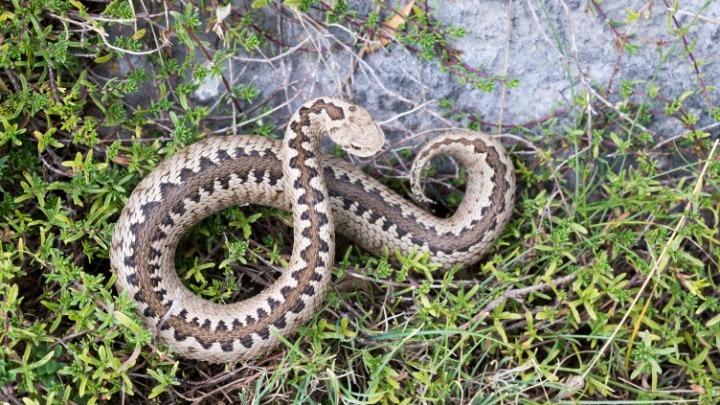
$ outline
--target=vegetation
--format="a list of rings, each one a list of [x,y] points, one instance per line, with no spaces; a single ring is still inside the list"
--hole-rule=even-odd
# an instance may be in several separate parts
[[[697,85],[678,97],[666,96],[659,81],[613,78],[607,86],[572,82],[575,98],[544,119],[519,125],[504,125],[521,187],[512,221],[481,265],[442,273],[423,256],[401,257],[399,269],[340,240],[334,283],[319,314],[274,355],[246,364],[215,366],[177,358],[142,327],[129,298],[116,292],[107,256],[114,223],[135,185],[157,164],[202,137],[240,132],[282,137],[283,123],[274,119],[277,97],[232,71],[232,63],[262,59],[278,70],[277,59],[299,54],[316,61],[326,52],[353,51],[359,62],[382,46],[399,48],[481,92],[523,86],[520,78],[492,75],[466,64],[452,43],[467,34],[465,27],[441,25],[420,3],[403,9],[354,10],[344,1],[291,0],[227,6],[217,2],[0,0],[0,314],[0,403],[7,404],[76,403],[352,403],[356,404],[465,403],[685,403],[720,403],[720,304],[718,264],[720,257],[720,149],[709,133],[720,125],[720,108],[712,105],[716,90],[705,82],[693,38],[699,18],[679,19],[678,3],[667,4],[668,40],[657,45],[660,67],[670,61],[693,66]],[[217,303],[244,298],[274,279],[292,247],[288,213],[261,207],[237,207],[212,215],[186,235],[176,263],[181,275],[196,293]],[[401,139],[366,169],[403,193],[408,189],[406,169],[415,150]],[[597,0],[589,8],[615,37],[619,49],[614,67],[644,44],[627,34],[651,9],[628,10],[625,21],[612,21]],[[429,191],[444,195],[436,210],[449,212],[460,201],[464,172],[440,161]],[[442,99],[438,110],[456,124],[489,131],[497,124],[484,122],[477,111],[465,111]],[[279,32],[268,29],[278,20],[304,30],[311,39],[289,44]],[[217,80],[221,93],[211,103],[199,101],[197,92],[207,80]],[[655,133],[652,124],[670,118],[684,129],[674,137]],[[575,63],[568,44],[554,37],[569,66]],[[703,14],[711,1],[691,12]],[[353,87],[339,80],[347,96]],[[290,82],[286,91],[300,92]]]

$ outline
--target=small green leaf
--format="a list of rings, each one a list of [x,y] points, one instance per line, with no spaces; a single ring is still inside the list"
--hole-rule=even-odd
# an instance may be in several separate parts
[[[12,306],[16,300],[17,299],[18,291],[18,286],[17,284],[13,284],[9,289],[6,294],[5,301],[5,307],[8,308]]]
[[[140,39],[145,35],[146,31],[146,29],[139,29],[135,34],[131,36],[131,39],[136,40],[136,41]]]
[[[588,232],[586,228],[581,225],[576,223],[573,223],[569,225],[573,230],[581,234],[586,235],[588,234]]]
[[[272,0],[255,0],[251,5],[252,8],[261,8],[271,4]]]
[[[118,311],[113,311],[113,317],[123,326],[131,330],[136,334],[140,334],[142,331],[139,325],[133,320],[129,317],[123,313]]]
[[[720,313],[712,318],[706,323],[706,327],[710,328],[714,326],[720,322]]]
[[[289,7],[298,8],[302,7],[303,3],[303,1],[301,0],[285,0],[283,3],[284,5]]]
[[[79,1],[77,0],[69,0],[69,2],[79,10],[81,10],[81,11],[85,9],[85,5]]]
[[[29,365],[28,366],[29,369],[35,369],[39,368],[43,366],[47,363],[54,357],[55,353],[54,351],[50,351],[50,352],[46,354],[43,358]]]

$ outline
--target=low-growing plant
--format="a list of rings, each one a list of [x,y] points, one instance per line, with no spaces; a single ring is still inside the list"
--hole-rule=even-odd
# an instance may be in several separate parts
[[[424,5],[367,10],[343,1],[256,1],[251,3],[0,0],[0,315],[0,403],[179,403],[495,403],[718,403],[719,392],[720,302],[717,291],[720,250],[720,148],[713,132],[720,121],[720,108],[712,104],[717,90],[703,79],[704,62],[691,40],[698,18],[682,23],[677,2],[667,5],[668,37],[657,45],[659,64],[686,63],[696,72],[696,87],[674,96],[665,93],[659,80],[613,77],[604,89],[569,77],[574,97],[547,116],[521,125],[502,124],[520,185],[512,220],[480,265],[443,272],[421,251],[375,257],[340,238],[333,283],[320,312],[278,351],[248,364],[218,366],[177,358],[139,320],[134,302],[116,291],[108,257],[114,223],[133,189],[148,172],[186,146],[213,134],[249,133],[279,139],[285,124],[274,118],[278,96],[233,71],[238,57],[272,64],[290,54],[309,54],[314,60],[341,49],[373,53],[372,41],[397,48],[481,91],[522,86],[520,80],[469,66],[452,44],[468,32],[461,24],[441,24]],[[246,298],[276,279],[292,248],[291,217],[286,211],[260,207],[234,207],[209,216],[184,236],[175,262],[182,280],[197,295],[219,304]],[[428,167],[428,194],[439,202],[428,208],[448,216],[460,202],[467,172],[447,157]],[[409,197],[408,163],[418,149],[402,138],[364,169]],[[630,34],[650,9],[628,9],[625,20],[610,19],[603,3],[592,0],[588,8],[616,39],[619,60],[647,45]],[[473,131],[498,127],[475,111],[464,111],[445,98],[438,102],[439,115]],[[271,27],[276,21],[315,29],[319,37],[293,43]],[[663,137],[650,128],[667,118],[684,128],[678,136]],[[218,79],[220,94],[210,102],[198,98],[197,90],[210,79]],[[290,99],[299,92],[294,82],[281,91]],[[562,39],[556,36],[558,51],[570,65]],[[711,6],[708,0],[695,11],[702,13]]]

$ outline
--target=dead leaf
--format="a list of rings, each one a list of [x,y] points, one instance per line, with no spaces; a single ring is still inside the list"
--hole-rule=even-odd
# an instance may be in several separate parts
[[[381,29],[382,34],[379,39],[379,43],[367,44],[365,47],[365,51],[369,54],[389,44],[396,34],[399,26],[404,23],[412,11],[416,0],[412,0],[398,12],[394,12],[392,17],[382,24]]]
[[[123,166],[127,166],[129,165],[131,161],[129,157],[124,155],[117,155],[111,160],[117,164]]]
[[[170,29],[163,31],[161,36],[162,46],[166,53],[170,56],[173,54],[171,45],[171,39],[175,34],[175,30],[174,28],[170,28]]]
[[[603,232],[607,231],[608,229],[616,227],[622,225],[623,222],[630,216],[630,212],[624,212],[617,217],[613,219],[607,223],[606,224],[603,229]]]
[[[229,4],[225,6],[217,6],[216,10],[216,21],[212,29],[212,30],[221,40],[225,39],[223,30],[222,29],[222,23],[231,13],[232,4]]]

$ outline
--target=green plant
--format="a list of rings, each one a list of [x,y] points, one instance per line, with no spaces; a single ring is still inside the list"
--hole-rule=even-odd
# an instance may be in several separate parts
[[[657,76],[639,79],[614,76],[602,85],[584,83],[585,74],[572,75],[570,46],[553,25],[552,39],[565,66],[572,97],[547,116],[519,125],[486,121],[477,110],[464,111],[447,98],[438,104],[446,118],[476,131],[499,127],[513,135],[502,139],[512,148],[520,187],[513,219],[480,265],[443,272],[420,252],[376,258],[340,238],[334,280],[321,312],[275,353],[247,365],[213,366],[176,358],[141,323],[129,298],[116,292],[108,258],[114,223],[134,186],[160,162],[207,135],[247,133],[280,139],[284,123],[275,119],[277,95],[298,91],[294,81],[275,94],[230,67],[239,60],[258,60],[280,72],[282,58],[297,54],[315,62],[338,50],[363,53],[368,39],[385,39],[387,47],[401,47],[426,67],[448,72],[456,80],[483,91],[520,86],[519,79],[471,67],[453,45],[469,32],[459,24],[444,24],[420,4],[410,8],[392,34],[380,28],[403,8],[358,9],[345,1],[254,1],[247,7],[235,3],[15,0],[0,2],[0,315],[0,402],[15,403],[257,402],[335,403],[555,403],[561,401],[612,403],[620,401],[716,404],[720,398],[717,348],[720,344],[720,300],[718,296],[720,153],[713,131],[720,119],[720,108],[713,105],[716,89],[704,80],[705,60],[692,41],[700,19],[680,19],[682,2],[667,3],[667,38],[656,44],[659,68],[669,62],[691,66],[696,86],[670,96]],[[235,207],[209,216],[185,235],[175,260],[181,277],[189,288],[212,302],[238,301],[274,280],[292,248],[289,213],[273,208]],[[654,10],[645,5],[613,16],[602,2],[592,0],[588,7],[618,46],[615,63],[652,45],[631,33]],[[450,159],[439,159],[429,169],[428,196],[439,196],[435,211],[448,214],[458,205],[467,173]],[[365,169],[394,189],[408,196],[407,164],[418,149],[401,139]],[[275,18],[319,34],[293,43],[270,27]],[[198,102],[195,92],[205,81],[219,79],[222,94],[212,103]],[[675,121],[683,130],[676,137],[662,138],[650,128],[663,118]],[[708,11],[709,0],[693,11]]]

